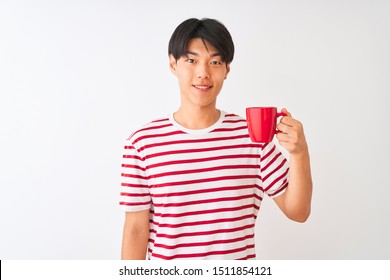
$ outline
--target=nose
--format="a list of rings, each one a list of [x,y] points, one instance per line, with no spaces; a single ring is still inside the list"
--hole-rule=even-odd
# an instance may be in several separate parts
[[[210,78],[210,73],[208,65],[199,63],[198,65],[196,74],[198,78],[202,79],[206,79]]]

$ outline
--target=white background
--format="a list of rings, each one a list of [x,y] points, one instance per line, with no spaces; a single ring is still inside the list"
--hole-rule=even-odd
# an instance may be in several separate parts
[[[294,223],[285,218],[270,199],[265,200],[257,223],[256,238],[258,259],[390,259],[389,179],[390,137],[389,127],[390,57],[390,2],[385,0],[356,1],[338,0],[209,1],[201,0],[194,1],[56,0],[0,0],[0,259],[119,259],[124,214],[118,207],[122,142],[134,130],[155,118],[165,116],[177,109],[180,101],[177,82],[168,69],[167,43],[175,27],[189,17],[209,17],[221,20],[229,29],[235,42],[236,52],[230,74],[220,95],[218,108],[244,116],[245,106],[269,106],[286,107],[303,124],[310,147],[314,186],[312,215],[305,224]]]

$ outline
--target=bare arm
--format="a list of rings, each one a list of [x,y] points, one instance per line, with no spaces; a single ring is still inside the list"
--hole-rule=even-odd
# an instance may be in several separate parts
[[[309,216],[311,209],[312,187],[312,182],[310,164],[310,158],[302,124],[298,121],[292,118],[285,108],[283,111],[289,116],[283,117],[278,125],[278,129],[284,132],[277,135],[280,145],[287,149],[290,154],[290,175],[288,187],[284,193],[274,199],[274,200],[287,217],[294,221],[305,222]]]
[[[149,210],[143,210],[145,211],[131,212],[126,212],[126,214],[123,232],[122,245],[122,249],[121,260],[145,260],[149,237]]]

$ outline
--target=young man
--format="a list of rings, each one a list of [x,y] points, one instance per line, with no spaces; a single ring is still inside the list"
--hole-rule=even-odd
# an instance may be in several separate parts
[[[276,136],[280,144],[290,152],[290,165],[272,142],[265,144],[254,143],[250,140],[245,119],[218,109],[216,105],[217,97],[229,72],[234,53],[233,40],[224,25],[214,19],[188,19],[177,27],[169,41],[169,68],[178,79],[181,97],[181,104],[178,110],[167,117],[153,121],[135,132],[126,141],[123,162],[121,204],[126,212],[122,246],[122,259],[156,259],[255,259],[254,225],[264,194],[272,197],[281,210],[292,220],[303,222],[308,218],[310,211],[312,187],[308,149],[301,123],[294,119],[286,109],[282,110],[288,115],[282,118],[277,128],[283,132]]]

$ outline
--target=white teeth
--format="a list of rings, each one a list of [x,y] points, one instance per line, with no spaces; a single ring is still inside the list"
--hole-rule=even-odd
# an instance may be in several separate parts
[[[195,86],[196,88],[201,89],[207,89],[211,87],[209,86]]]

